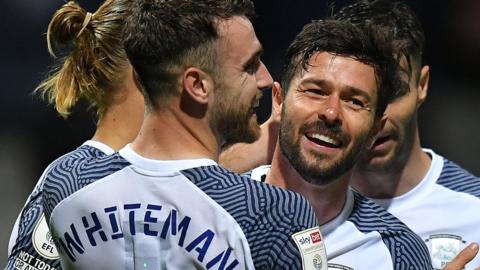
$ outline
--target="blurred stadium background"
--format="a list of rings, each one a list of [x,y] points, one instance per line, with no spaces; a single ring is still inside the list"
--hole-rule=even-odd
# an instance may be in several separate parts
[[[79,106],[67,122],[55,113],[52,108],[31,93],[54,60],[47,53],[45,33],[51,16],[66,1],[54,0],[42,1],[32,0],[0,1],[0,23],[3,32],[0,39],[0,122],[0,178],[3,186],[0,190],[2,217],[0,223],[0,266],[5,265],[8,239],[16,217],[44,168],[57,157],[73,149],[92,136],[96,120],[91,114],[85,112],[85,106]],[[431,76],[429,97],[420,114],[420,126],[424,146],[432,148],[468,169],[476,175],[480,175],[480,166],[477,157],[480,150],[480,105],[480,0],[421,0],[417,1],[407,1],[419,15],[426,33],[426,44],[424,62],[431,66]],[[283,54],[289,42],[304,24],[315,18],[321,18],[330,13],[333,1],[319,0],[254,0],[259,18],[254,22],[258,36],[265,48],[264,61],[274,77],[278,79],[281,69]],[[269,113],[270,95],[265,95],[261,102],[267,107],[260,113],[260,119],[265,120]],[[81,5],[89,11],[94,12],[101,1],[79,1]],[[345,0],[334,1],[336,9],[350,2]]]

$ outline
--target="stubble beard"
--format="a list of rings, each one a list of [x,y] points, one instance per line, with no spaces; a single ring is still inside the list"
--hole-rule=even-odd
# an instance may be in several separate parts
[[[281,152],[285,156],[292,166],[302,177],[306,181],[315,185],[328,185],[352,169],[358,159],[361,150],[364,146],[368,135],[366,134],[360,137],[350,150],[346,149],[341,156],[331,162],[330,166],[322,166],[322,163],[326,162],[324,157],[315,154],[309,155],[312,157],[310,163],[307,159],[306,154],[301,152],[299,141],[295,141],[293,133],[294,132],[293,125],[286,112],[282,110],[282,121],[280,127],[279,140]],[[346,139],[346,141],[350,141],[350,139]],[[349,135],[343,135],[347,137]]]
[[[251,116],[253,112],[252,108],[253,100],[250,104],[244,105],[240,105],[237,100],[232,100],[227,97],[221,96],[215,102],[210,124],[213,130],[217,131],[218,135],[221,139],[221,148],[225,149],[236,143],[254,143],[260,136],[260,128],[255,117]]]

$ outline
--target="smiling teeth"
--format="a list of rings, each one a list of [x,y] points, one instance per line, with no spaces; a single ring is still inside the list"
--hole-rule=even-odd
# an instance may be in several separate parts
[[[339,144],[339,142],[334,139],[324,135],[318,134],[310,134],[311,137],[315,139],[323,141],[328,143],[331,144],[338,146]]]

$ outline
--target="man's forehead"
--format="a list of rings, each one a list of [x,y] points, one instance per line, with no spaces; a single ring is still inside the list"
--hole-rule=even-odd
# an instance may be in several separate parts
[[[337,75],[350,74],[360,74],[371,75],[375,76],[375,71],[373,67],[362,62],[358,60],[353,57],[349,56],[338,55],[333,53],[327,52],[317,52],[311,55],[306,65],[303,67],[301,62],[298,68],[297,75],[294,77],[301,78],[307,76],[317,76],[315,75],[309,74],[313,72],[321,75],[327,72]]]
[[[245,38],[256,39],[256,35],[254,31],[253,26],[249,19],[243,16],[234,16],[227,19],[219,19],[218,24],[219,34],[221,38],[230,39],[241,37]]]
[[[257,54],[262,51],[262,46],[256,35],[252,23],[245,17],[239,16],[235,16],[226,20],[220,20],[218,26],[219,28],[220,42],[222,49],[229,57],[247,59]]]
[[[327,52],[318,52],[311,55],[305,69],[300,65],[296,73],[293,77],[288,88],[302,86],[313,85],[333,87],[343,89],[355,89],[356,92],[362,92],[370,96],[375,96],[377,92],[377,86],[374,68],[351,57],[347,56],[342,56]]]

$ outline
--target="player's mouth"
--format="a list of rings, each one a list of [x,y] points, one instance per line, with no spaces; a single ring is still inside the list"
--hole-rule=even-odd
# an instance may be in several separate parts
[[[343,131],[342,126],[328,126],[322,121],[317,121],[312,123],[306,124],[300,128],[300,133],[302,136],[302,143],[306,151],[314,153],[317,155],[336,155],[340,151],[346,146],[347,146],[351,139],[349,135]]]
[[[392,141],[392,136],[388,135],[384,136],[377,138],[371,148],[371,150],[376,151],[381,151],[387,149],[387,148]]]
[[[305,137],[310,141],[320,146],[330,148],[340,148],[343,144],[339,139],[323,134],[312,132],[307,132],[306,134],[305,132]]]

